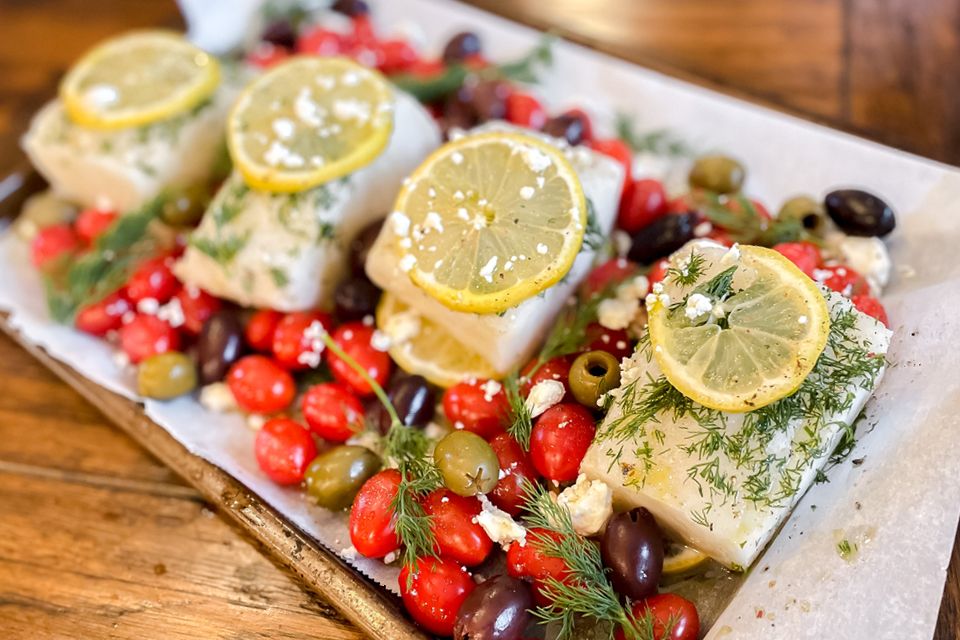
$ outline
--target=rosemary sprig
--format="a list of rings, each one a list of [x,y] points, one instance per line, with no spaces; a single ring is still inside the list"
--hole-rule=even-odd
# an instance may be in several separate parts
[[[503,380],[503,384],[509,404],[510,418],[510,425],[506,431],[516,440],[525,451],[529,450],[532,427],[532,419],[531,412],[520,391],[518,376],[515,371]]]
[[[684,157],[693,155],[691,148],[682,140],[673,136],[668,130],[662,129],[655,130],[642,134],[636,131],[632,118],[626,114],[622,113],[616,115],[615,127],[618,138],[622,139],[635,153],[647,152],[662,155],[677,157]]]

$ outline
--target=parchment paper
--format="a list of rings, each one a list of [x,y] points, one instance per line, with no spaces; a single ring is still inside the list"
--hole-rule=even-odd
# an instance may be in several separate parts
[[[892,365],[859,430],[859,443],[847,461],[829,471],[829,482],[812,487],[706,637],[710,638],[767,638],[926,639],[932,636],[960,510],[960,406],[957,346],[960,342],[960,171],[704,90],[564,42],[557,47],[555,64],[541,88],[551,106],[585,105],[609,133],[615,112],[632,113],[640,130],[667,128],[701,150],[717,149],[741,158],[748,170],[747,192],[774,207],[793,194],[808,193],[819,196],[838,186],[862,186],[882,195],[898,212],[898,227],[888,239],[897,271],[883,299],[896,334],[889,355]],[[147,414],[195,453],[221,466],[334,552],[350,546],[343,518],[308,505],[297,490],[278,489],[258,471],[252,453],[253,433],[239,416],[208,413],[192,397],[165,403],[146,401]],[[130,376],[115,366],[110,346],[48,321],[39,278],[28,265],[26,248],[9,232],[0,239],[0,303],[26,337],[97,382],[128,397],[134,397]],[[425,41],[437,48],[454,32],[468,28],[481,33],[494,60],[523,54],[540,37],[536,32],[455,2],[422,0],[375,1],[374,14],[383,25],[416,25]],[[363,572],[396,591],[396,569],[361,560],[351,561]],[[860,547],[851,561],[840,558],[835,545],[844,538]],[[214,17],[225,0],[204,0]],[[653,161],[650,171],[659,172],[665,165]]]

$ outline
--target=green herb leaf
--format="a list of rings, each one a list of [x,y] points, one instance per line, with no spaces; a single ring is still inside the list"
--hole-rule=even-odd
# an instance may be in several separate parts
[[[515,61],[498,65],[497,70],[505,78],[524,83],[535,83],[539,81],[538,71],[540,67],[549,68],[553,63],[553,46],[558,37],[548,33],[543,36],[535,47],[522,57]]]
[[[692,156],[693,152],[685,142],[675,137],[667,130],[661,129],[641,134],[635,130],[633,121],[628,115],[620,113],[616,117],[616,122],[615,126],[618,138],[622,139],[636,154],[644,152],[675,157],[687,157]]]
[[[525,451],[529,450],[532,431],[532,418],[530,410],[521,394],[519,386],[518,376],[515,372],[505,378],[503,382],[510,409],[510,425],[506,431],[516,440]]]

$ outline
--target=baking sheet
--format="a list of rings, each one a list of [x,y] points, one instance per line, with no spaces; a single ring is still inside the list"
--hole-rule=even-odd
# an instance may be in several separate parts
[[[546,75],[541,89],[551,106],[586,105],[602,130],[611,128],[615,112],[631,113],[641,130],[667,128],[701,150],[719,149],[739,157],[748,168],[747,193],[775,206],[787,197],[806,191],[818,196],[837,186],[863,186],[883,196],[898,212],[900,225],[889,240],[897,271],[884,299],[895,333],[889,357],[892,365],[861,426],[859,444],[847,461],[829,472],[830,482],[813,487],[748,577],[707,638],[931,638],[960,509],[959,377],[952,371],[951,347],[960,340],[960,264],[952,256],[960,236],[960,171],[704,90],[565,42],[557,46],[554,70]],[[307,505],[298,490],[277,488],[258,471],[252,453],[253,434],[240,416],[212,414],[188,397],[168,403],[145,402],[146,413],[192,451],[223,468],[336,553],[350,546],[343,518]],[[0,239],[0,305],[26,338],[109,389],[133,398],[132,377],[115,364],[111,349],[102,342],[49,322],[38,276],[28,265],[26,248],[10,233]],[[536,32],[463,5],[435,0],[374,1],[378,22],[418,29],[425,41],[439,47],[449,35],[466,27],[479,32],[497,60],[524,53],[540,37]],[[396,592],[396,570],[372,561],[352,560],[359,570]],[[835,546],[843,537],[859,543],[859,551],[850,562],[841,558]]]

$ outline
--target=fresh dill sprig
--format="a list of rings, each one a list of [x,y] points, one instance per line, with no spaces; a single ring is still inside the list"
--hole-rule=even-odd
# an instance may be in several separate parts
[[[549,68],[553,63],[553,47],[557,39],[556,35],[548,33],[542,36],[537,44],[528,52],[520,58],[514,61],[497,65],[498,73],[508,79],[524,83],[535,83],[539,81],[539,72],[541,68]]]
[[[672,266],[668,268],[666,273],[668,278],[670,278],[674,285],[682,288],[691,286],[697,282],[704,273],[706,266],[706,259],[692,248],[689,257],[682,259],[676,267]]]
[[[686,142],[676,137],[666,129],[660,129],[641,134],[636,131],[632,118],[626,114],[620,112],[616,117],[615,126],[617,137],[621,139],[636,153],[647,152],[662,155],[677,157],[684,157],[693,155],[693,151]]]
[[[587,198],[586,225],[583,238],[582,246],[590,249],[594,251],[600,250],[607,243],[607,237],[600,226],[595,213],[595,209],[591,199]]]
[[[724,229],[734,241],[745,244],[753,244],[770,247],[782,242],[805,241],[821,244],[820,240],[804,228],[801,221],[793,219],[768,218],[760,213],[752,201],[741,194],[720,197],[717,193],[705,192],[699,199],[700,205],[698,209],[709,222]],[[730,208],[731,200],[737,204],[736,208]]]
[[[708,297],[712,300],[721,301],[725,300],[732,292],[732,283],[734,275],[739,267],[733,266],[715,275],[715,276],[708,281],[695,288],[694,292]]]
[[[509,424],[507,431],[520,445],[524,451],[528,451],[532,432],[532,418],[530,409],[527,405],[520,391],[518,376],[515,371],[502,380],[509,406]]]
[[[843,560],[848,560],[855,554],[858,549],[858,546],[846,539],[842,539],[837,545],[837,549],[838,553]]]

